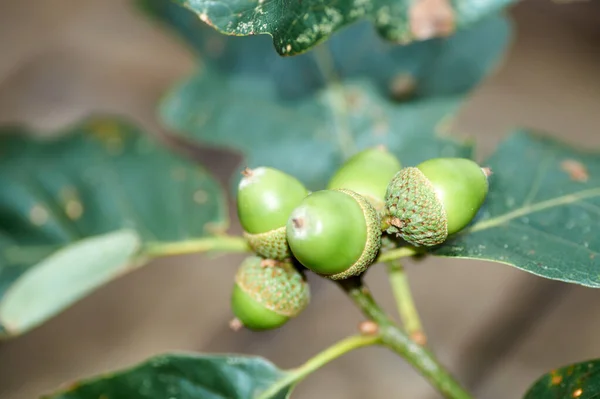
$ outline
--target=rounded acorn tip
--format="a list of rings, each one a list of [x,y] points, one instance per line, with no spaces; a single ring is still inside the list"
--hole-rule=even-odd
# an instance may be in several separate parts
[[[303,218],[293,218],[291,219],[293,226],[297,229],[301,229],[304,225],[305,223]]]

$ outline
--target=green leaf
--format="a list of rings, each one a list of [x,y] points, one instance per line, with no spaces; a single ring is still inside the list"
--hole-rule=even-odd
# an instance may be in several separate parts
[[[463,31],[450,38],[417,43],[403,47],[391,45],[381,40],[366,25],[357,25],[336,36],[314,52],[290,58],[281,58],[270,51],[270,44],[262,38],[230,38],[213,35],[210,29],[203,29],[190,15],[171,9],[158,0],[146,0],[146,7],[167,19],[201,54],[204,67],[195,75],[180,84],[166,96],[161,105],[161,116],[170,129],[191,135],[203,142],[240,151],[246,156],[246,165],[253,167],[260,165],[275,167],[297,176],[311,189],[320,189],[345,158],[366,147],[382,144],[398,155],[404,165],[414,164],[433,156],[471,156],[471,144],[459,142],[446,136],[449,121],[457,111],[470,90],[483,79],[499,57],[508,42],[509,26],[504,18],[497,17],[487,20],[468,31]],[[414,82],[413,96],[403,101],[393,101],[390,95],[391,87],[401,78]]]
[[[476,221],[468,228],[433,251],[434,255],[487,260],[504,263],[543,277],[593,287],[600,287],[600,153],[576,149],[546,136],[523,131],[515,134],[501,144],[496,153],[483,165],[491,167],[494,173],[491,177],[488,197]]]
[[[561,399],[566,398],[585,399],[600,398],[600,360],[592,360],[567,366],[550,372],[540,377],[528,391],[523,399]]]
[[[196,0],[177,0],[177,2],[195,12],[199,19],[226,34],[240,36],[266,34],[272,36],[276,51],[282,55],[294,55],[304,52],[328,38],[339,29],[360,19],[365,19],[374,24],[379,34],[389,40],[403,44],[447,35],[458,29],[469,27],[483,18],[500,10],[515,0],[419,0],[415,1],[403,0],[339,0],[324,2],[320,0],[289,1],[285,0],[234,0],[230,1]]]
[[[120,120],[99,118],[88,120],[72,128],[62,138],[44,139],[31,137],[23,129],[5,128],[0,130],[0,188],[0,240],[0,338],[21,334],[37,326],[101,285],[144,263],[144,242],[178,241],[204,236],[213,230],[222,231],[227,225],[225,200],[218,184],[202,169],[169,153],[142,135],[136,128]]]
[[[284,377],[287,373],[280,370],[268,361],[258,357],[223,355],[204,356],[203,355],[164,355],[155,357],[132,368],[114,373],[75,383],[64,391],[43,397],[47,399],[160,399],[174,398],[181,399],[220,399],[224,398],[247,399],[254,398],[278,380]],[[284,387],[277,395],[270,397],[274,399],[284,399],[289,397],[292,387]]]

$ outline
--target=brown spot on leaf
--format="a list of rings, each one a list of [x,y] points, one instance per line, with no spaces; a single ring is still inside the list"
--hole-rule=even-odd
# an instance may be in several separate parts
[[[416,92],[417,83],[414,77],[407,73],[401,73],[392,78],[390,85],[390,95],[392,99],[399,102],[408,100],[414,96]]]
[[[78,381],[73,381],[75,382],[68,383],[65,390],[68,391],[73,391],[80,387],[80,382]]]
[[[551,373],[551,384],[554,385],[559,385],[562,381],[563,380],[563,376],[555,373],[557,372],[554,369]]]
[[[441,36],[447,36],[453,33],[455,29],[455,22],[454,11],[449,0],[418,0],[409,8],[409,19],[410,29],[414,37],[419,40],[424,40]]]
[[[535,250],[530,250],[529,252],[528,250],[528,255],[534,255],[535,254]]]
[[[71,220],[76,220],[80,218],[83,214],[84,209],[82,203],[76,200],[70,200],[66,203],[65,212]]]
[[[560,166],[562,170],[566,172],[572,180],[579,182],[585,182],[589,179],[589,175],[587,169],[581,162],[572,159],[569,159],[562,161]]]
[[[377,334],[379,330],[379,328],[378,324],[374,322],[369,320],[370,321],[364,321],[359,324],[359,330],[362,335],[372,336]]]
[[[350,90],[346,90],[345,95],[345,99],[348,106],[350,108],[354,110],[358,110],[361,106],[363,101],[363,98],[359,90],[351,89]]]

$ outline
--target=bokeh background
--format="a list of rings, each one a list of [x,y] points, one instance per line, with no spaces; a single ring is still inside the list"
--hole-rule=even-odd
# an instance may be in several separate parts
[[[155,262],[100,289],[43,326],[15,340],[0,343],[0,399],[31,399],[68,381],[132,364],[156,353],[171,351],[239,352],[266,356],[282,367],[293,367],[343,336],[354,332],[362,317],[335,286],[313,278],[313,306],[279,331],[265,333],[231,332],[226,324],[231,317],[228,300],[233,276],[242,256],[209,259],[201,256],[184,256]],[[157,134],[161,131],[155,115],[155,103],[170,85],[193,70],[194,56],[177,40],[137,12],[129,0],[0,0],[0,122],[24,122],[43,132],[50,132],[89,114],[98,112],[124,115]],[[600,355],[600,291],[548,281],[500,264],[470,261],[432,259],[407,266],[431,346],[441,359],[479,398],[499,399],[518,398],[535,378],[550,368]],[[516,29],[513,46],[497,71],[478,88],[462,112],[454,130],[476,137],[480,156],[486,156],[514,126],[535,127],[579,146],[600,148],[600,3],[592,1],[554,2],[547,0],[526,0],[510,10]],[[437,398],[436,393],[401,360],[383,349],[371,348],[354,352],[330,364],[300,385],[293,397],[298,399],[317,398]],[[199,154],[225,180],[236,166],[237,158],[206,150]],[[393,312],[393,302],[383,270],[374,267],[367,280],[378,298]]]

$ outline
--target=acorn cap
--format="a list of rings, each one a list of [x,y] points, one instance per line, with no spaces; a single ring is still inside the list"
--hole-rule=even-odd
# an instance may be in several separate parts
[[[347,189],[355,192],[368,199],[377,210],[381,210],[385,204],[385,195],[389,182],[401,168],[400,161],[383,146],[378,146],[361,151],[349,158],[336,172],[329,182],[327,189]]]
[[[286,234],[286,228],[284,225],[283,227],[263,233],[255,234],[251,234],[243,231],[243,234],[253,252],[264,258],[276,260],[284,260],[291,257],[292,255],[288,245]]]
[[[291,213],[287,226],[287,236],[291,251],[299,262],[312,271],[335,280],[361,274],[372,264],[376,257],[381,244],[381,235],[380,220],[376,210],[364,197],[350,190],[339,189],[337,190],[324,190],[312,193]]]
[[[398,172],[389,185],[386,200],[386,207],[390,217],[390,226],[386,231],[391,234],[397,234],[414,246],[431,246],[439,244],[445,241],[448,235],[447,222],[445,211],[435,192],[434,188],[422,172],[414,167],[407,167]]]
[[[254,169],[247,169],[243,172],[244,176],[241,180],[238,187],[237,203],[238,217],[243,228],[247,233],[258,234],[284,227],[291,211],[308,195],[308,191],[301,182],[294,177],[276,169],[268,167],[261,167]]]
[[[432,246],[440,244],[446,240],[448,236],[461,230],[472,220],[483,203],[488,189],[487,177],[483,170],[472,160],[460,158],[436,158],[422,163],[415,167],[403,168],[390,182],[386,196],[386,208],[389,215],[390,226],[386,231],[391,234],[397,234],[414,246]]]
[[[263,308],[282,316],[289,318],[297,315],[308,305],[310,298],[309,286],[300,272],[289,262],[274,262],[270,265],[266,265],[264,260],[255,256],[245,258],[237,273],[235,279],[236,286],[244,293],[246,297],[250,298]],[[243,302],[237,305],[234,300],[233,305],[234,309],[245,306]],[[239,314],[235,312],[237,317],[246,325],[246,321],[241,318]],[[244,297],[238,293],[238,297]]]

